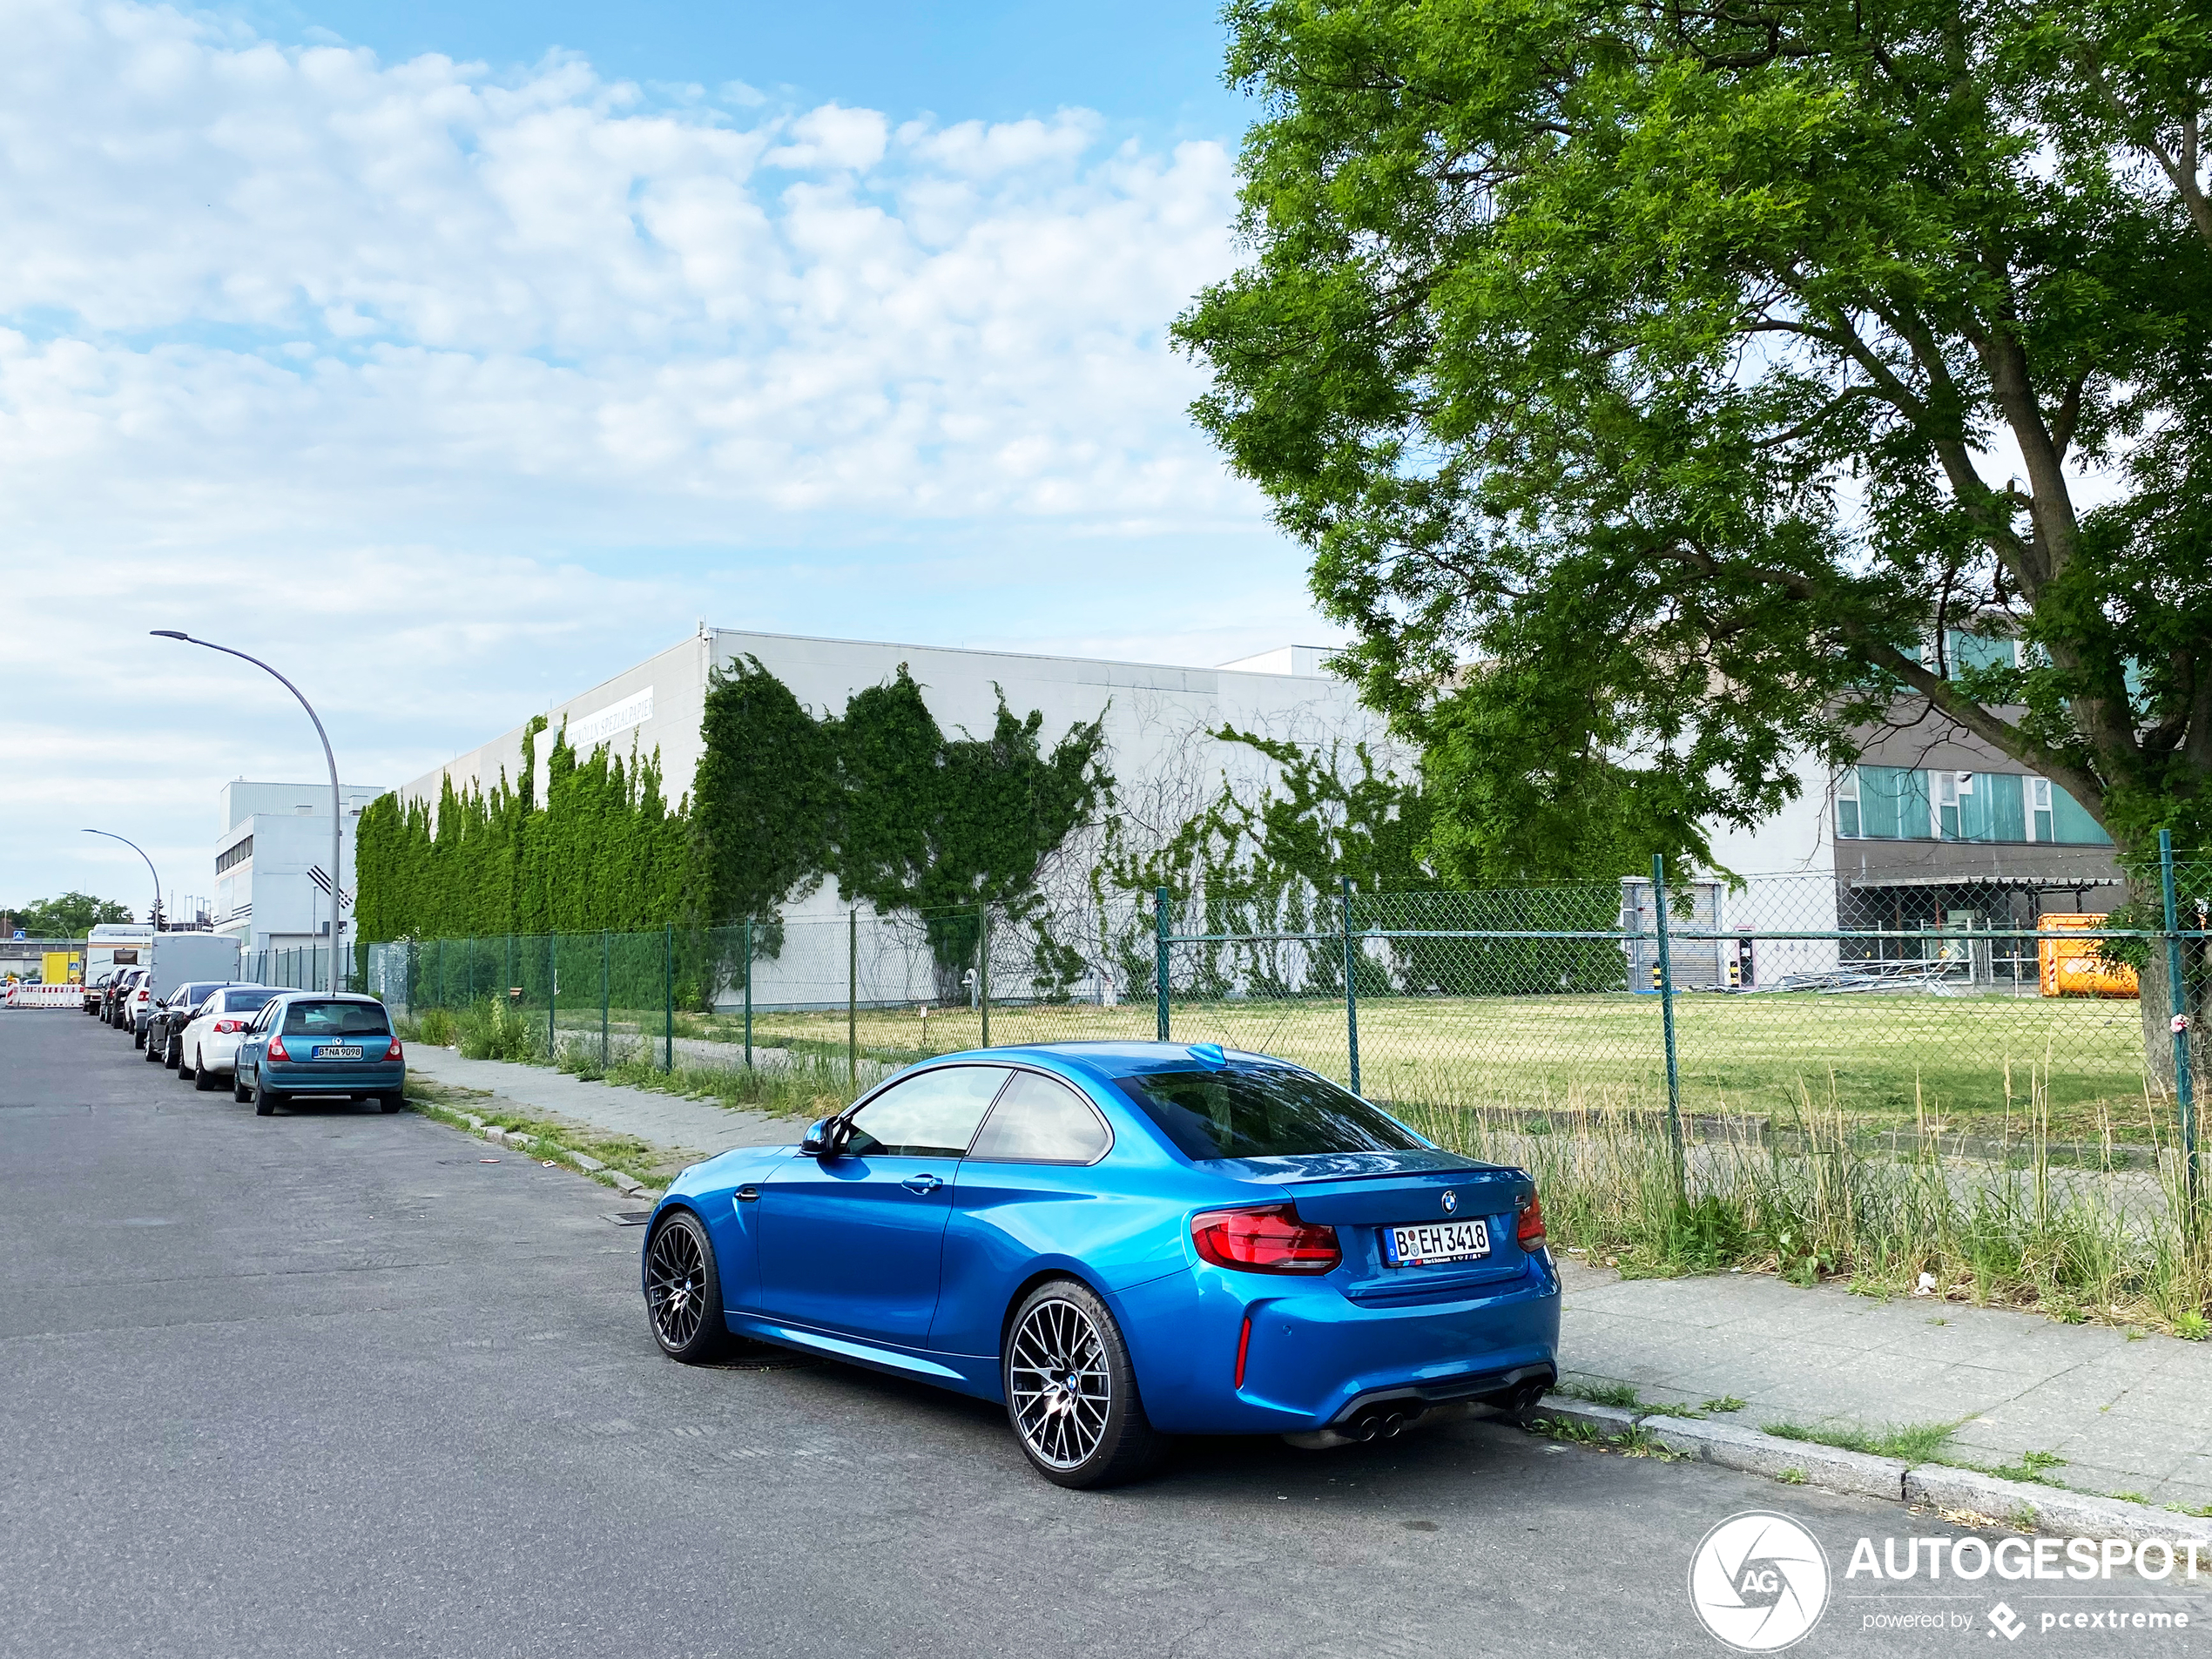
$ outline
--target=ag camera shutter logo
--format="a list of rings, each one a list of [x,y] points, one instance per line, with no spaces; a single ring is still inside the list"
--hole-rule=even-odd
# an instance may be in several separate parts
[[[1772,1653],[1791,1646],[1812,1630],[1825,1608],[1830,1595],[1830,1570],[1823,1548],[1805,1527],[1787,1516],[1764,1512],[1748,1512],[1728,1518],[1708,1533],[1693,1554],[1689,1578],[1689,1600],[1705,1629],[1725,1645],[1745,1653]]]

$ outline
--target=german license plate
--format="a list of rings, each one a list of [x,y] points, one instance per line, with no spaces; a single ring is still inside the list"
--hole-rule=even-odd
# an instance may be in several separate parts
[[[326,1044],[317,1049],[316,1057],[318,1061],[335,1061],[361,1060],[364,1052],[359,1044]]]
[[[1478,1218],[1464,1221],[1387,1227],[1382,1234],[1386,1263],[1393,1267],[1413,1266],[1475,1260],[1488,1257],[1490,1247],[1486,1220]]]

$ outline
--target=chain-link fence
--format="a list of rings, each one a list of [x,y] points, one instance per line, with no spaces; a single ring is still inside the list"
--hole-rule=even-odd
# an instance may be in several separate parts
[[[1439,1142],[1532,1169],[1571,1216],[1565,1236],[1613,1240],[1642,1229],[1670,1259],[1715,1227],[1760,1227],[1768,1254],[1907,1274],[1945,1262],[2105,1303],[2201,1305],[2205,1264],[2186,1218],[2198,1214],[2194,1100],[2209,1081],[2194,1022],[2205,1002],[2212,860],[2177,860],[2133,878],[1858,882],[1830,873],[1669,883],[1663,866],[1647,877],[1507,890],[1116,897],[1069,907],[798,917],[752,927],[403,941],[363,948],[357,983],[406,1011],[474,1011],[496,1051],[589,1067],[649,1066],[691,1080],[805,1069],[801,1101],[824,1109],[913,1060],[971,1049],[1072,1040],[1210,1042],[1291,1058],[1388,1105]]]
[[[881,1066],[966,1049],[1048,1041],[1159,1038],[1276,1053],[1407,1109],[1553,1113],[1617,1108],[1738,1120],[1798,1116],[1810,1108],[2002,1137],[2040,1113],[2067,1138],[2154,1143],[2182,1130],[2173,1061],[2159,1062],[2168,1025],[2204,999],[2206,865],[2176,861],[2176,918],[2113,916],[2131,900],[2125,889],[2063,895],[1996,880],[1858,889],[1824,874],[1678,883],[1660,906],[1652,878],[1507,890],[1323,894],[1264,920],[1228,903],[1129,897],[1045,919],[978,907],[913,915],[843,914],[748,927],[417,941],[366,947],[362,987],[403,1008],[459,1009],[493,1001],[542,1022],[548,1048],[592,1039],[606,1050],[743,1066],[792,1052]],[[322,983],[326,953],[275,953],[257,975],[280,983]],[[2182,963],[2178,1001],[2165,956]]]

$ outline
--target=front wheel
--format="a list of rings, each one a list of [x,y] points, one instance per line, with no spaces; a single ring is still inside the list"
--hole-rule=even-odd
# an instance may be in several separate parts
[[[1144,1414],[1130,1354],[1109,1311],[1089,1288],[1071,1279],[1042,1285],[1023,1301],[1012,1323],[1001,1365],[1008,1417],[1025,1455],[1044,1478],[1064,1487],[1088,1488],[1119,1483],[1140,1476],[1155,1460],[1162,1441]]]
[[[671,1210],[656,1230],[647,1248],[644,1278],[649,1316],[657,1340],[666,1353],[685,1363],[699,1363],[715,1357],[728,1343],[714,1253],[702,1223],[689,1210]]]
[[[195,1091],[206,1092],[212,1091],[218,1087],[218,1079],[206,1068],[202,1055],[196,1051],[191,1074]]]
[[[279,1093],[269,1089],[262,1079],[257,1075],[252,1098],[257,1116],[272,1116],[283,1098]]]
[[[245,1103],[252,1098],[251,1091],[239,1075],[234,1071],[233,1079],[232,1090],[234,1102],[239,1103]]]

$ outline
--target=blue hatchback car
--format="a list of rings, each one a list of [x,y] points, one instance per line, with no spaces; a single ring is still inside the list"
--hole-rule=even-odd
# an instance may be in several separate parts
[[[403,1106],[406,1069],[403,1050],[383,1004],[373,996],[356,993],[290,992],[266,1004],[239,1039],[233,1082],[234,1099],[253,1101],[258,1115],[266,1116],[298,1095],[341,1096],[374,1099],[384,1112],[395,1112]]]
[[[1103,1486],[1139,1473],[1167,1433],[1274,1433],[1317,1447],[1388,1435],[1417,1420],[1529,1405],[1555,1380],[1560,1285],[1528,1175],[1441,1150],[1381,1109],[1300,1066],[1209,1045],[1093,1042],[991,1049],[943,1056],[895,1075],[792,1146],[738,1149],[685,1170],[654,1211],[643,1246],[643,1288],[655,1337],[678,1360],[707,1360],[735,1334],[833,1357],[1003,1403],[1023,1451],[1042,1475],[1064,1487]]]

